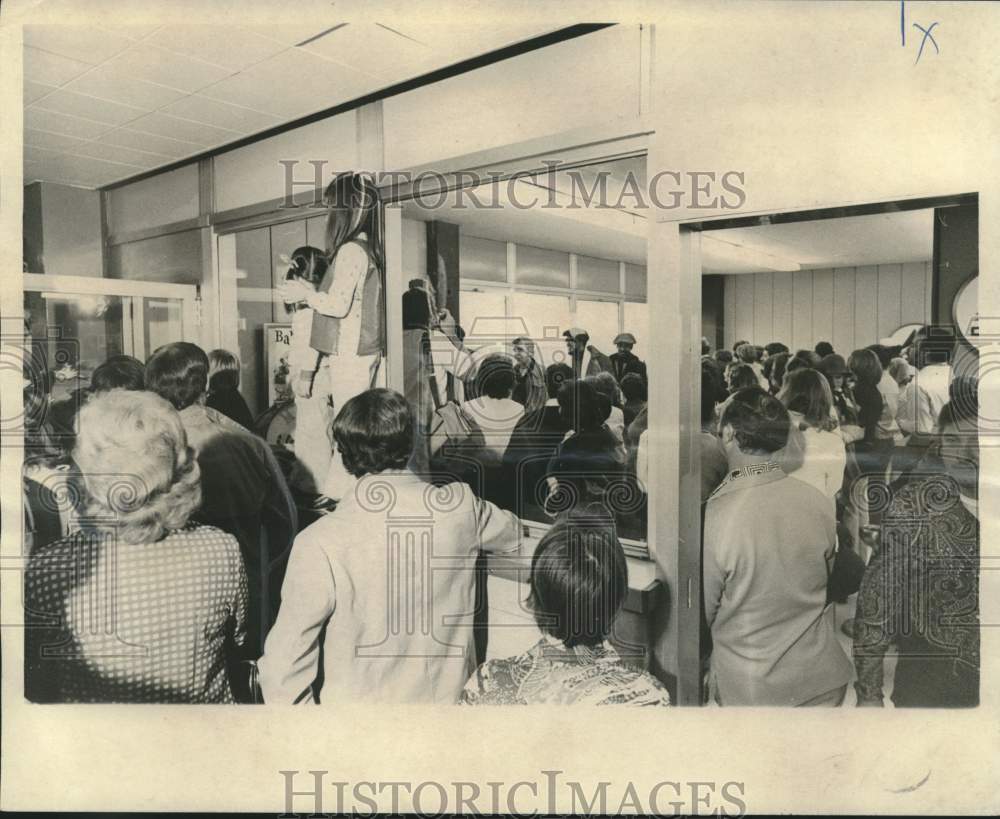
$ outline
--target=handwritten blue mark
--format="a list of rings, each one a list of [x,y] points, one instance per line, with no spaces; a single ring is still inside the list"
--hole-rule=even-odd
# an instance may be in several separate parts
[[[936,41],[931,33],[938,24],[937,20],[925,29],[917,23],[913,23],[913,26],[919,29],[924,35],[919,49],[915,64],[919,62],[921,56],[925,45],[928,39],[929,39],[934,47],[936,53],[940,53]]]
[[[900,5],[900,24],[901,42],[901,46],[905,48],[906,42],[905,10],[905,0],[901,0]]]

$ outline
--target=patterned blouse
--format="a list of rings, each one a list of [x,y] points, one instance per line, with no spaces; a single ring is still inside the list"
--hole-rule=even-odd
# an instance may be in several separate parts
[[[665,706],[670,704],[668,693],[662,684],[650,674],[633,669],[623,663],[615,649],[607,642],[596,648],[581,646],[569,648],[553,638],[545,637],[525,653],[516,657],[487,661],[472,675],[462,694],[460,704],[469,705],[602,705]]]
[[[894,680],[892,699],[897,707],[968,707],[978,705],[980,652],[978,587],[979,557],[979,526],[977,518],[966,509],[954,480],[943,473],[910,483],[893,496],[882,523],[881,547],[867,567],[858,598],[854,652],[858,680],[855,684],[859,704],[883,704],[883,658],[890,645],[895,645],[899,654]]]
[[[25,660],[25,694],[30,701],[40,702],[233,703],[226,665],[227,642],[243,643],[246,624],[247,582],[237,539],[213,527],[190,524],[151,544],[114,544],[113,532],[82,531],[37,550],[30,557],[25,580],[26,621]]]

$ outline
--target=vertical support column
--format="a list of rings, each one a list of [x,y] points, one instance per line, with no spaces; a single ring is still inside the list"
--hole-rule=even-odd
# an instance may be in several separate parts
[[[655,222],[650,226],[648,296],[650,314],[658,319],[651,324],[651,349],[656,351],[655,375],[650,378],[649,412],[651,420],[648,435],[650,474],[649,540],[651,552],[668,587],[670,604],[666,617],[652,623],[657,665],[677,681],[677,703],[690,706],[700,702],[700,614],[701,610],[700,553],[700,465],[698,453],[700,382],[700,234],[682,231],[677,223]]]

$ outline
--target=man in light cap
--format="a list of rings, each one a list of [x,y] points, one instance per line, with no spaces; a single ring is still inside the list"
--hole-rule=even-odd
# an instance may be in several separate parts
[[[646,364],[631,351],[636,343],[634,335],[626,332],[618,335],[613,341],[619,351],[609,357],[613,366],[612,372],[619,383],[628,373],[634,373],[640,376],[647,383],[647,375]]]
[[[613,366],[610,358],[592,345],[588,345],[589,335],[586,330],[576,327],[572,327],[562,333],[566,339],[567,349],[570,358],[568,362],[573,369],[575,379],[596,375],[601,372],[613,372]]]

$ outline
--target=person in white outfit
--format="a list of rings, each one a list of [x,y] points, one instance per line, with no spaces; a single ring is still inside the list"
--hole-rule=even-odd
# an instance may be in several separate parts
[[[286,303],[304,301],[313,312],[309,345],[329,360],[329,395],[334,413],[339,412],[349,399],[375,385],[385,345],[382,203],[377,188],[369,177],[354,173],[345,173],[337,176],[326,190],[324,200],[330,210],[327,225],[327,254],[331,265],[317,288],[313,288],[299,280],[285,281],[278,292]],[[334,447],[322,493],[337,501],[349,492],[357,480],[344,469]]]
[[[318,494],[330,467],[331,441],[329,431],[333,419],[328,358],[310,345],[313,313],[306,299],[286,305],[287,309],[292,310],[292,333],[288,358],[289,376],[295,397],[296,412],[295,443],[296,466],[289,480],[297,490],[307,494]],[[287,260],[289,267],[284,280],[298,282],[314,290],[321,283],[329,267],[325,252],[313,246],[304,246],[295,250]]]
[[[846,461],[845,443],[837,428],[837,421],[831,417],[832,395],[827,379],[817,371],[810,368],[801,368],[786,375],[778,398],[789,412],[791,422],[788,441],[778,460],[784,471],[792,477],[814,486],[828,498],[831,514],[836,515],[836,497],[843,484]]]

